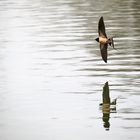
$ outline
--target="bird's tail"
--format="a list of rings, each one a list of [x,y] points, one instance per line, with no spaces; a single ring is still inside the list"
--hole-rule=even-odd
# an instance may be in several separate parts
[[[108,39],[109,41],[109,45],[113,47],[115,50],[114,45],[113,37],[112,37]]]
[[[113,37],[112,37],[108,39],[109,43],[109,45],[113,47],[113,49],[117,50],[114,46],[114,44]]]

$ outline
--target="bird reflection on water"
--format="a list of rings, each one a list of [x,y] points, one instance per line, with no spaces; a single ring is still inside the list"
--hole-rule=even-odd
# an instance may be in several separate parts
[[[116,103],[117,99],[114,99],[111,103],[110,98],[110,94],[109,93],[110,89],[109,91],[109,85],[107,81],[104,85],[103,90],[102,96],[102,100],[103,100],[101,104],[100,102],[100,106],[102,110],[103,115],[102,118],[102,119],[104,123],[104,128],[107,130],[109,130],[110,126],[110,122],[109,121],[110,117],[110,113],[116,113]]]

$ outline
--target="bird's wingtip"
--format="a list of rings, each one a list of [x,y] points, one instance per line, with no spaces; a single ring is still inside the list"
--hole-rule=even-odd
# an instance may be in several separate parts
[[[103,19],[103,16],[101,16],[100,19]]]
[[[104,62],[107,63],[107,60],[103,59]]]

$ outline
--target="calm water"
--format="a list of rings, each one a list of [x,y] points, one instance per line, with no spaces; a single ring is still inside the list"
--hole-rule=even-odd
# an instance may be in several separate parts
[[[104,0],[49,0],[1,0],[0,3],[0,90],[0,140],[38,140],[42,139],[51,140],[91,140],[95,139],[100,140],[116,140],[120,139],[127,140],[138,140],[140,136],[140,45],[140,0],[109,0],[103,4]],[[94,40],[98,35],[97,31],[97,26],[100,16],[104,16],[105,23],[108,36],[114,36],[116,50],[109,48],[108,64],[103,62],[100,55],[99,44]],[[108,80],[111,101],[117,97],[117,102],[116,111],[110,112],[106,127],[103,116],[103,112],[99,105],[102,101],[102,94],[104,85]]]

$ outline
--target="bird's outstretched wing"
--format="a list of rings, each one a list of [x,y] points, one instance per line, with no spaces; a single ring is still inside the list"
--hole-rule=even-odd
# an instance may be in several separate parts
[[[104,44],[100,43],[100,48],[102,59],[103,59],[106,64],[107,62],[107,52],[108,44]]]
[[[102,98],[103,96],[103,104],[110,104],[110,99],[109,90],[109,86],[107,81],[105,84],[104,83]]]
[[[103,18],[102,16],[99,20],[98,26],[98,30],[99,36],[101,36],[107,38],[106,32],[105,31],[105,27]]]

